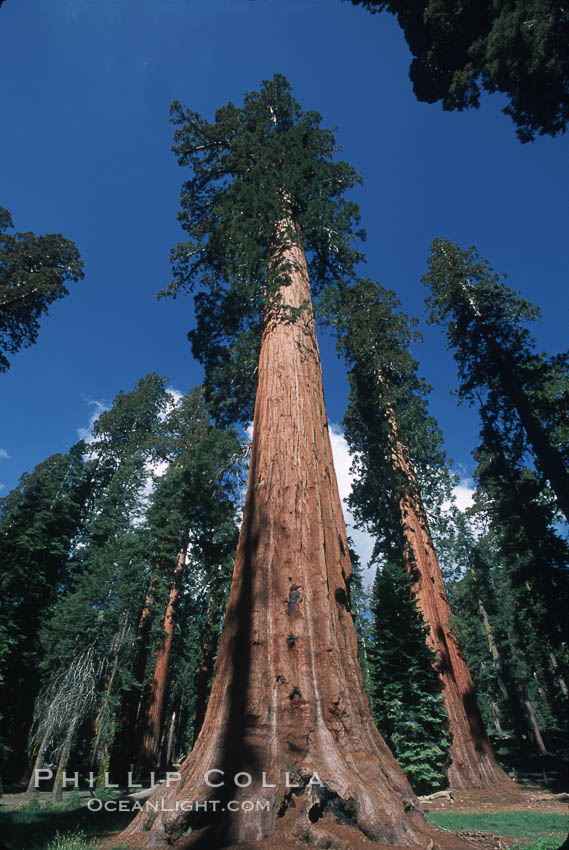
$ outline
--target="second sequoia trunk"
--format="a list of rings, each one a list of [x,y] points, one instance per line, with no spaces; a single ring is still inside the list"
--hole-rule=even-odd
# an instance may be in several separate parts
[[[259,840],[270,834],[290,806],[308,827],[330,804],[373,840],[410,847],[427,845],[430,832],[408,782],[373,724],[357,659],[357,644],[349,598],[351,572],[346,534],[332,457],[304,251],[295,243],[279,258],[290,263],[289,283],[281,287],[281,307],[267,313],[261,347],[248,487],[229,601],[207,713],[195,747],[181,768],[182,781],[156,791],[154,811],[142,811],[124,834],[125,838],[147,831],[146,846],[162,847],[201,827],[214,847],[226,840]],[[228,801],[263,801],[263,810],[235,805],[236,811],[225,811]],[[201,809],[174,811],[182,801],[200,801]],[[282,314],[289,308],[302,308],[287,317]]]
[[[413,581],[412,590],[425,622],[430,628],[428,640],[437,654],[452,742],[450,751],[451,761],[448,771],[449,786],[454,789],[480,788],[495,782],[507,780],[507,776],[497,762],[491,743],[486,733],[477,703],[473,682],[452,624],[452,614],[421,498],[417,488],[414,472],[401,442],[397,440],[397,424],[391,411],[390,422],[394,438],[393,464],[402,474],[407,484],[399,500],[403,532],[407,545],[407,567]]]

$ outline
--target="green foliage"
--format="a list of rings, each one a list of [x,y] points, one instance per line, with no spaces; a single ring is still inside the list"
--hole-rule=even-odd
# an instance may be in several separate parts
[[[505,714],[520,741],[527,711],[518,711],[516,704],[524,705],[527,698],[539,706],[543,724],[561,733],[558,722],[566,713],[562,682],[568,674],[568,659],[564,623],[569,602],[569,550],[559,522],[559,510],[569,514],[569,431],[569,360],[567,355],[548,356],[537,352],[528,325],[539,316],[539,310],[510,289],[473,248],[465,250],[442,238],[433,242],[425,283],[430,287],[430,320],[443,325],[459,368],[459,398],[479,401],[481,420],[480,442],[477,451],[475,514],[486,533],[485,547],[494,565],[487,589],[502,593],[502,603],[513,617],[508,626],[500,627],[500,605],[492,626],[503,635],[499,676],[492,662],[480,676],[481,681],[490,677],[509,694]],[[490,617],[497,598],[490,593],[484,602]],[[517,647],[516,654],[527,657],[525,664],[510,657],[509,647]],[[505,704],[496,691],[490,702]],[[532,677],[540,684],[537,694]],[[470,556],[463,561],[473,568]]]
[[[426,643],[428,628],[423,621],[411,592],[411,581],[404,565],[387,562],[376,575],[372,599],[373,628],[369,659],[370,702],[374,719],[379,729],[417,793],[427,793],[446,785],[445,774],[450,738],[447,729],[447,718],[441,695],[441,683],[436,668],[436,656]]]
[[[538,568],[546,550],[536,557],[532,554],[526,534],[535,525],[531,510],[525,518],[519,513],[523,508],[522,496],[511,485],[501,498],[505,524],[500,533],[491,516],[484,513],[481,487],[475,493],[474,523],[463,515],[455,528],[455,537],[447,539],[448,549],[439,549],[446,567],[448,589],[459,639],[476,686],[478,701],[486,727],[499,737],[510,739],[517,752],[528,753],[539,748],[526,701],[531,703],[548,748],[554,748],[566,738],[566,701],[563,691],[563,681],[567,676],[567,657],[562,638],[567,600],[567,589],[563,574],[552,564],[544,565],[543,582]],[[539,502],[532,508],[539,519]]]
[[[200,387],[177,399],[165,389],[165,379],[151,372],[128,393],[121,392],[94,425],[92,442],[75,446],[67,456],[54,456],[23,478],[19,488],[0,501],[0,549],[11,569],[4,572],[0,625],[3,635],[3,688],[8,711],[6,746],[15,750],[8,772],[22,774],[26,732],[30,729],[30,754],[43,753],[44,761],[55,763],[70,747],[70,760],[108,771],[111,755],[127,747],[127,764],[135,757],[133,732],[122,723],[128,700],[134,700],[134,719],[163,634],[164,614],[180,549],[189,548],[179,608],[171,671],[182,670],[170,677],[168,708],[186,714],[178,729],[180,741],[192,719],[196,693],[195,680],[206,630],[211,631],[214,653],[223,614],[226,588],[237,541],[236,508],[238,497],[237,471],[244,453],[235,433],[213,428]],[[139,635],[139,622],[145,606],[151,611],[146,633]],[[36,693],[35,717],[32,725],[31,707]]]
[[[569,355],[562,354],[551,357],[537,352],[527,325],[539,318],[539,310],[506,285],[485,260],[481,260],[475,248],[465,250],[445,239],[439,238],[432,243],[428,273],[421,279],[430,289],[427,305],[430,311],[429,320],[445,327],[448,342],[459,368],[459,398],[472,401],[477,397],[483,410],[491,414],[513,458],[518,461],[529,450],[534,452],[538,466],[544,466],[550,453],[564,468],[569,465],[569,430],[567,425],[569,409]],[[541,428],[545,435],[538,443],[535,433]],[[547,468],[545,477],[552,477]]]
[[[0,372],[7,371],[10,366],[9,356],[36,342],[39,330],[39,321],[53,302],[69,294],[65,284],[67,280],[76,281],[83,277],[83,264],[75,244],[59,234],[48,234],[37,236],[30,232],[10,234],[13,225],[10,213],[0,206]]]
[[[539,315],[537,308],[522,299],[497,276],[486,261],[481,261],[475,249],[463,250],[446,239],[436,239],[432,246],[428,273],[422,280],[432,291],[426,302],[430,309],[430,320],[445,326],[448,342],[459,368],[459,397],[471,401],[478,399],[482,419],[481,452],[492,453],[492,446],[497,440],[508,463],[520,471],[525,466],[534,464],[541,475],[540,488],[545,497],[550,488],[555,494],[559,508],[569,520],[569,354],[552,357],[537,353],[527,325]]]
[[[89,473],[83,459],[84,443],[78,443],[65,455],[54,455],[41,463],[30,473],[23,475],[18,486],[0,501],[0,559],[3,569],[0,585],[0,684],[6,716],[3,720],[0,752],[4,766],[12,753],[21,753],[30,722],[33,699],[39,687],[39,663],[41,651],[36,633],[69,582],[68,559],[84,519],[89,499]]]
[[[413,58],[410,68],[410,76],[417,99],[431,103],[441,100],[444,110],[460,110],[479,106],[481,91],[502,92],[509,98],[504,111],[515,123],[519,139],[524,143],[533,140],[535,135],[564,133],[569,115],[569,24],[563,0],[518,0],[514,3],[496,3],[486,0],[472,4],[461,4],[453,0],[424,0],[418,3],[410,0],[351,0],[373,12],[385,10],[397,16]]]
[[[57,832],[55,838],[46,845],[46,850],[96,850],[97,844],[87,840],[85,833],[81,830],[76,830],[71,834],[66,834]]]
[[[399,501],[402,494],[416,489],[428,514],[437,523],[443,518],[443,503],[449,500],[453,481],[442,446],[443,438],[435,420],[429,416],[425,399],[430,388],[417,374],[417,365],[408,348],[418,337],[415,327],[416,323],[400,311],[400,303],[393,292],[370,280],[360,280],[339,290],[329,289],[319,301],[318,316],[331,325],[337,336],[338,348],[349,367],[350,397],[344,420],[346,438],[352,455],[355,478],[349,504],[356,518],[375,538],[375,557],[400,560],[405,546]],[[393,462],[394,453],[402,446],[414,470],[415,480],[410,480]]]
[[[246,94],[241,108],[230,103],[216,111],[214,123],[174,102],[170,111],[176,128],[174,150],[181,166],[190,168],[191,177],[182,187],[179,220],[190,237],[172,252],[174,279],[166,293],[175,295],[181,289],[198,290],[195,297],[196,329],[189,334],[195,356],[206,368],[206,394],[220,422],[251,421],[256,384],[256,370],[260,338],[267,308],[279,309],[278,289],[286,280],[289,269],[282,259],[282,251],[288,244],[301,242],[306,252],[311,280],[315,291],[353,276],[355,263],[362,257],[352,246],[352,241],[364,234],[354,229],[359,220],[358,206],[343,199],[343,194],[361,179],[346,162],[332,160],[336,148],[333,133],[321,128],[317,112],[303,111],[292,96],[290,85],[279,73],[272,80],[263,82],[259,91]]]

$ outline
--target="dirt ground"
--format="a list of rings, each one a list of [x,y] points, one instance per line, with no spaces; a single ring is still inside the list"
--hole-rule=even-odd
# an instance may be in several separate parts
[[[534,786],[517,786],[512,783],[506,783],[479,790],[453,792],[452,796],[444,796],[421,801],[424,812],[448,811],[469,813],[484,812],[531,811],[567,814],[569,810],[569,793],[553,793]],[[393,850],[393,846],[372,842],[352,829],[334,822],[333,818],[326,816],[314,826],[308,824],[303,833],[293,835],[298,828],[295,821],[287,822],[286,816],[275,833],[263,841],[227,846],[224,850],[300,850],[308,846],[333,850]],[[517,842],[523,845],[525,840],[509,837],[503,837],[480,832],[465,832],[453,833],[433,828],[416,850],[507,850]],[[176,846],[180,850],[205,849],[205,845],[197,834],[189,840]],[[117,843],[118,835],[104,837],[103,847],[109,847]],[[133,848],[143,846],[139,842],[131,844]],[[211,845],[211,850],[222,850],[217,846]]]

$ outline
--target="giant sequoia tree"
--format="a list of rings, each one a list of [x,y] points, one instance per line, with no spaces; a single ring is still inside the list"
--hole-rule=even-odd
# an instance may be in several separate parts
[[[480,787],[506,778],[495,758],[477,706],[473,683],[452,624],[452,616],[431,532],[426,504],[433,514],[440,514],[443,501],[449,497],[451,480],[447,461],[442,448],[442,435],[436,423],[427,413],[424,397],[427,388],[417,375],[417,364],[407,349],[414,336],[412,323],[398,311],[399,304],[392,293],[370,281],[362,280],[356,285],[323,300],[323,305],[338,334],[338,345],[350,367],[350,403],[345,417],[346,437],[356,460],[357,477],[350,500],[355,515],[376,537],[376,554],[392,565],[405,565],[411,578],[411,591],[428,628],[427,640],[436,653],[451,736],[449,782],[453,788]]]
[[[569,114],[569,21],[564,0],[519,0],[507,3],[484,0],[474,3],[462,3],[452,0],[351,0],[356,5],[362,5],[373,13],[385,10],[396,15],[413,57],[410,68],[410,77],[418,100],[432,103],[440,100],[445,110],[461,110],[479,105],[481,90],[503,92],[510,99],[503,111],[513,119],[521,142],[533,141],[536,133],[555,135],[565,130]]]
[[[343,812],[370,838],[410,846],[428,832],[410,787],[372,722],[357,659],[357,642],[350,605],[350,560],[328,433],[308,274],[316,288],[351,277],[357,255],[351,246],[358,211],[341,197],[358,178],[349,165],[333,161],[334,137],[321,128],[318,114],[301,110],[282,75],[247,95],[241,109],[231,103],[217,112],[213,124],[175,103],[176,149],[180,164],[192,168],[183,190],[180,218],[190,238],[175,251],[175,281],[171,289],[197,286],[194,350],[206,367],[207,385],[220,417],[248,419],[255,387],[254,431],[247,493],[230,595],[207,712],[194,749],[182,766],[179,786],[160,789],[153,801],[167,811],[141,811],[125,835],[147,831],[146,846],[167,846],[203,826],[203,845],[218,847],[226,840],[260,839],[275,829],[280,815],[295,821],[296,834],[307,839],[328,804]],[[223,810],[228,801],[267,800],[265,811]],[[176,810],[176,800],[199,801],[207,805],[192,811]]]

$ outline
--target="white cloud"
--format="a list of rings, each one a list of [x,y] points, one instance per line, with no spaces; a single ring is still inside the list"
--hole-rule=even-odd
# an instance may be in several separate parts
[[[173,387],[167,387],[166,390],[167,394],[172,397],[173,404],[177,404],[184,397],[184,393],[177,389]]]
[[[352,459],[341,426],[334,423],[329,423],[329,429],[335,469],[344,516],[347,526],[348,534],[351,538],[364,570],[364,579],[366,584],[373,579],[372,571],[366,569],[372,554],[374,539],[366,532],[355,528],[353,517],[345,502],[351,492],[353,476],[350,470]]]
[[[0,459],[6,459],[10,458],[10,456],[6,450],[4,449],[0,449]]]
[[[87,443],[89,443],[93,441],[92,429],[94,424],[102,413],[109,409],[108,405],[102,402],[94,400],[88,400],[88,404],[94,408],[89,420],[88,426],[79,428],[77,430],[79,438]]]
[[[452,492],[459,510],[463,512],[468,508],[472,507],[474,503],[473,496],[475,491],[473,479],[469,478],[461,478],[458,484],[454,487]]]

